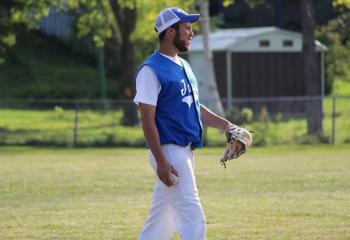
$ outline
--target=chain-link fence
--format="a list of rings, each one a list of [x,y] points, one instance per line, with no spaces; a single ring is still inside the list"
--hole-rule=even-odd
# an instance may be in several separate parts
[[[142,130],[137,120],[137,110],[131,101],[115,100],[31,100],[1,99],[0,104],[0,145],[35,145],[58,146],[144,146],[145,142]],[[350,97],[328,97],[323,99],[316,97],[276,97],[272,98],[234,98],[229,102],[224,98],[222,102],[228,119],[237,124],[242,125],[254,131],[254,145],[290,144],[307,143],[350,143],[350,108],[349,103]],[[317,137],[308,136],[308,120],[310,116],[310,106],[320,106],[323,111],[323,121],[319,121],[323,129],[323,134]],[[221,146],[225,143],[223,133],[215,129],[209,128],[204,131],[205,144],[212,146]],[[206,103],[205,98],[202,103]],[[129,123],[129,127],[124,123]]]

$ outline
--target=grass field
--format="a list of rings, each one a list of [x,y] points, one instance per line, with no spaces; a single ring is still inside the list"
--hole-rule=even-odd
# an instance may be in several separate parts
[[[0,108],[0,145],[21,145],[72,146],[74,141],[74,126],[75,114],[74,110],[57,107],[45,110]],[[122,111],[115,106],[105,113],[91,109],[80,109],[78,116],[77,141],[79,145],[90,146],[145,146],[143,133],[140,126],[130,127],[121,126],[121,120],[123,115]],[[307,129],[307,124],[306,119],[300,119],[299,118],[286,120],[270,120],[266,122],[260,121],[245,124],[246,127],[254,131],[254,141],[256,145],[296,144],[317,143],[317,139],[308,139],[306,135]],[[349,98],[339,98],[336,102],[336,108],[335,141],[337,144],[350,143],[350,117]],[[327,98],[324,103],[325,114],[324,117],[324,132],[325,138],[322,142],[329,141],[332,131],[332,98]],[[211,146],[221,146],[224,144],[223,137],[223,133],[209,127],[207,137],[207,143]]]
[[[76,149],[9,147],[1,147],[0,152],[0,239],[116,239],[121,240],[136,239],[149,211],[153,187],[154,177],[147,160],[147,152],[143,149],[126,148],[122,149]],[[315,146],[286,146],[262,148],[253,148],[238,160],[230,162],[227,169],[223,169],[217,162],[223,150],[216,148],[196,150],[196,172],[199,191],[208,222],[208,240],[249,239],[350,239],[350,173],[350,148],[345,145],[330,146],[319,145]]]

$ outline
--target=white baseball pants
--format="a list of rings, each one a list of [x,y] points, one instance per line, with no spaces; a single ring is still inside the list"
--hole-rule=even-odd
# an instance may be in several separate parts
[[[199,198],[194,173],[194,154],[189,146],[183,147],[171,144],[167,144],[162,146],[163,151],[168,161],[175,167],[179,174],[179,181],[175,186],[167,187],[159,178],[157,174],[152,206],[148,219],[140,236],[139,240],[171,240],[175,232],[178,231],[182,240],[205,240],[206,236],[206,223],[205,218]],[[156,162],[151,152],[150,161],[152,166],[156,174]]]

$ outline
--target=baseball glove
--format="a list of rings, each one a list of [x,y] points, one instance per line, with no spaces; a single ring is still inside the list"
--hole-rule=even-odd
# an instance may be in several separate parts
[[[225,152],[223,157],[221,158],[220,162],[226,169],[226,163],[227,161],[232,159],[237,158],[244,153],[245,153],[248,148],[251,147],[252,142],[252,138],[251,131],[248,130],[244,128],[236,126],[237,125],[230,125],[226,131],[226,135],[227,141]]]

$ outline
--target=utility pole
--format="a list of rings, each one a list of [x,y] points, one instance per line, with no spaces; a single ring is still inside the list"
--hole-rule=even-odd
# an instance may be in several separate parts
[[[205,78],[206,76],[205,82],[207,87],[208,93],[208,106],[212,111],[221,116],[224,116],[224,111],[218,91],[217,85],[215,77],[213,61],[213,56],[212,52],[210,48],[209,40],[210,26],[209,28],[210,23],[209,16],[209,5],[208,0],[199,0],[200,12],[201,15],[200,20],[200,24],[202,32],[203,38],[203,42],[205,58],[205,67],[206,71]]]
[[[99,76],[101,84],[101,98],[103,107],[103,111],[105,114],[107,106],[106,105],[106,80],[105,75],[104,56],[104,49],[100,47],[98,47],[97,49],[97,53],[99,72]]]

